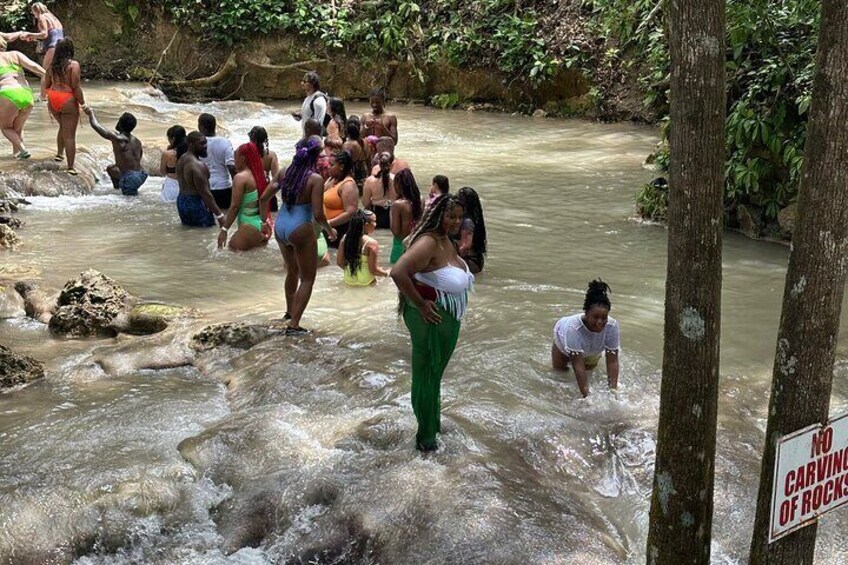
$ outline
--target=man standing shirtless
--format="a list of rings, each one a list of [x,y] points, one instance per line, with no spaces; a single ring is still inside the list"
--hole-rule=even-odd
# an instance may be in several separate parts
[[[149,175],[142,170],[141,163],[143,152],[142,144],[139,139],[133,136],[131,132],[135,129],[137,122],[136,118],[130,113],[123,113],[117,123],[115,132],[110,131],[103,127],[97,120],[93,109],[87,106],[83,109],[88,116],[91,127],[103,138],[111,141],[116,164],[108,166],[106,170],[115,189],[120,189],[123,195],[132,196],[138,196],[138,190],[144,183]]]
[[[362,119],[363,126],[362,137],[365,138],[372,135],[377,137],[390,136],[396,144],[398,140],[397,121],[396,116],[385,112],[385,97],[381,89],[373,89],[370,93],[370,104],[373,112],[365,114]]]
[[[207,156],[207,141],[205,136],[197,130],[187,135],[188,151],[178,159],[176,167],[176,174],[179,185],[179,194],[177,200],[177,208],[180,219],[183,225],[198,227],[213,227],[217,219],[218,224],[223,228],[225,216],[217,205],[210,189],[209,180],[209,170],[207,166],[201,159]]]

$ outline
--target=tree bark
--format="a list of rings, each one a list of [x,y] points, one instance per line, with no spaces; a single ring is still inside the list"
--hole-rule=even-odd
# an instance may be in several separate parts
[[[710,556],[719,361],[723,176],[724,170],[726,96],[725,91],[725,0],[669,0],[668,7],[671,65],[670,192],[664,346],[658,440],[647,549],[648,564],[709,564]]]
[[[823,0],[811,113],[808,125],[797,218],[786,278],[773,374],[768,420],[750,559],[752,564],[813,564],[817,525],[809,525],[768,545],[768,539],[776,444],[779,437],[801,428],[827,420],[832,386],[833,369],[848,262],[848,111],[848,0]]]

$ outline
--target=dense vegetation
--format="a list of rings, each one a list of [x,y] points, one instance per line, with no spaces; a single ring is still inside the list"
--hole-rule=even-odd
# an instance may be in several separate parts
[[[776,219],[779,211],[794,201],[797,195],[805,140],[806,115],[809,109],[820,9],[819,0],[727,0],[727,63],[728,101],[725,206],[727,223],[734,227],[741,225],[754,235],[781,235]],[[595,0],[596,24],[601,32],[628,48],[610,51],[611,65],[641,65],[640,79],[646,93],[645,103],[666,114],[669,62],[661,18],[647,19],[656,5],[655,0]],[[637,197],[637,205],[644,216],[664,220],[667,204],[667,184],[655,182],[645,186]],[[664,173],[668,162],[667,148],[661,148],[656,155],[657,168]]]
[[[159,6],[179,22],[212,41],[236,47],[258,36],[278,34],[302,38],[304,46],[323,57],[346,50],[365,60],[399,60],[409,62],[423,78],[427,64],[442,61],[462,66],[497,69],[518,88],[551,79],[561,67],[582,69],[592,86],[588,100],[594,115],[620,117],[615,108],[623,85],[629,86],[645,101],[641,116],[661,122],[667,128],[669,69],[662,0],[577,0],[555,3],[542,0],[154,0],[106,0],[128,28],[140,17],[140,7]],[[728,91],[726,212],[728,224],[736,226],[744,215],[760,236],[776,229],[775,218],[797,195],[810,95],[820,7],[820,0],[727,0],[728,43],[727,64]],[[667,186],[662,181],[646,185],[636,198],[642,216],[662,220],[666,212]],[[0,29],[13,29],[29,23],[24,1],[0,14]],[[447,108],[464,102],[454,93],[445,93],[433,99],[433,104]],[[667,149],[661,147],[654,158],[661,175],[668,163]]]

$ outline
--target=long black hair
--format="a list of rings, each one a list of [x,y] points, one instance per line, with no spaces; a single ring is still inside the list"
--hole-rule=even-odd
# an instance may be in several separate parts
[[[184,127],[179,125],[169,127],[167,132],[168,140],[172,142],[168,147],[168,149],[174,149],[177,153],[177,160],[184,155],[187,150],[188,152],[188,141],[186,138],[186,131]]]
[[[608,284],[599,278],[591,281],[588,286],[583,306],[584,312],[588,312],[594,305],[602,306],[609,310],[611,309],[611,303],[609,297],[611,290]]]
[[[347,117],[344,102],[341,98],[331,97],[328,104],[334,121],[338,124],[340,136],[346,139],[346,129]]]
[[[296,152],[280,183],[281,198],[288,210],[291,210],[314,170],[317,159],[322,147],[320,137],[314,136],[299,141],[296,145]]]
[[[53,79],[68,79],[65,75],[67,68],[74,56],[75,52],[73,40],[66,38],[59,41],[56,45],[54,53],[54,58],[51,65],[51,71]]]
[[[394,181],[397,194],[401,195],[405,199],[410,201],[412,209],[412,218],[413,222],[418,222],[422,214],[422,206],[420,192],[414,176],[410,169],[406,168],[398,172],[395,176]]]
[[[472,249],[475,255],[481,255],[486,253],[487,249],[487,236],[481,203],[477,192],[471,187],[466,186],[461,188],[457,193],[457,197],[464,208],[464,215],[472,220],[474,227],[472,242]]]
[[[345,267],[349,268],[351,276],[356,276],[359,269],[363,267],[361,259],[360,246],[361,239],[364,234],[365,225],[367,221],[367,216],[363,210],[358,210],[353,215],[350,220],[347,232],[344,236],[345,240],[343,248],[344,256],[344,263]]]
[[[268,153],[269,149],[267,132],[263,126],[254,126],[248,133],[249,140],[257,146],[260,156],[264,158]]]

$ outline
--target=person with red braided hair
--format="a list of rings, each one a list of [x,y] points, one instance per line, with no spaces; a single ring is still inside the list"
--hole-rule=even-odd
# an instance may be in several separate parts
[[[270,237],[270,230],[262,221],[260,213],[259,200],[268,185],[259,151],[256,145],[252,143],[242,144],[236,151],[234,157],[237,174],[233,177],[232,202],[218,236],[218,247],[222,249],[227,242],[229,229],[238,218],[238,228],[229,241],[229,249],[233,251],[246,251],[265,245]]]

